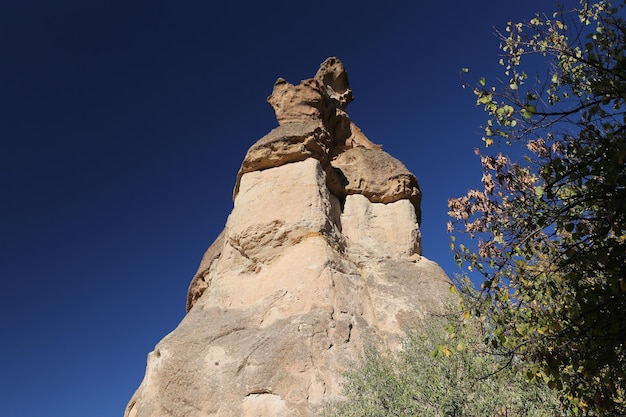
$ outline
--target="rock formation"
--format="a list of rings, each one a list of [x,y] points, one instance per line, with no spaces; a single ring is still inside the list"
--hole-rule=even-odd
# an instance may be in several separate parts
[[[342,374],[366,344],[395,349],[413,318],[439,306],[449,290],[450,281],[438,265],[421,256],[420,219],[420,190],[415,176],[400,162],[369,141],[348,116],[345,109],[353,97],[343,65],[337,58],[328,58],[314,77],[294,86],[279,78],[269,99],[280,125],[254,144],[247,152],[236,180],[233,209],[224,230],[206,252],[189,288],[186,318],[149,353],[145,377],[126,409],[125,417],[266,416],[317,416],[326,401],[341,397]]]

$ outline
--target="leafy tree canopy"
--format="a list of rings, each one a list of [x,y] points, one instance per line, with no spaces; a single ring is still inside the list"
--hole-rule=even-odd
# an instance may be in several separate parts
[[[450,226],[457,262],[482,275],[482,286],[467,305],[468,310],[483,318],[493,329],[492,345],[512,357],[522,358],[528,377],[542,379],[561,393],[563,401],[575,411],[592,415],[626,415],[626,56],[626,23],[623,17],[625,2],[615,6],[604,0],[582,0],[574,7],[564,6],[552,15],[538,14],[527,22],[510,22],[500,35],[504,82],[480,79],[473,90],[479,106],[483,106],[488,117],[484,130],[484,151],[477,150],[484,170],[481,187],[449,201]],[[506,145],[522,145],[525,155],[517,160],[492,150]],[[540,62],[544,72],[532,73],[527,68],[536,68]]]

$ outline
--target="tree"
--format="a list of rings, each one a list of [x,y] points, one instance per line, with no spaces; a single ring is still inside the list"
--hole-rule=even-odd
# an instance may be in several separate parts
[[[477,151],[484,170],[481,189],[470,190],[465,196],[449,200],[449,213],[453,220],[448,225],[458,263],[481,274],[482,287],[466,308],[485,320],[493,329],[493,345],[512,358],[522,358],[528,377],[545,380],[573,410],[591,415],[626,415],[626,81],[626,23],[623,17],[624,1],[618,8],[603,0],[581,0],[579,7],[562,9],[550,16],[538,14],[528,22],[508,24],[505,32],[499,33],[505,82],[491,85],[482,77],[473,90],[488,116],[483,139],[486,151]],[[491,150],[507,146],[514,152],[524,148],[524,157],[512,158]],[[545,64],[544,72],[531,76],[526,68]]]
[[[380,353],[372,348],[368,349],[359,363],[348,373],[345,387],[346,401],[333,404],[326,415],[334,417],[385,417],[389,416],[454,417],[517,417],[562,416],[558,400],[545,385],[536,381],[532,382],[507,370],[498,372],[503,367],[502,358],[494,354],[491,348],[482,341],[482,323],[475,319],[460,320],[454,315],[429,317],[419,322],[408,336],[401,351],[394,353]]]

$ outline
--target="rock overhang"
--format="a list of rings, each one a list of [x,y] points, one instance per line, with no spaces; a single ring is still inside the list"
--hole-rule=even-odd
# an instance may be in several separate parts
[[[348,116],[346,107],[354,98],[344,66],[335,56],[323,61],[314,78],[302,80],[299,85],[294,85],[281,78],[276,81],[273,92],[267,99],[274,110],[279,125],[249,148],[239,170],[233,196],[237,197],[242,176],[249,172],[272,168],[310,158],[318,159],[326,174],[328,190],[343,201],[347,195],[362,194],[374,203],[388,203],[406,199],[414,206],[418,221],[421,222],[421,191],[416,177],[398,160],[382,150],[382,146],[372,143]]]

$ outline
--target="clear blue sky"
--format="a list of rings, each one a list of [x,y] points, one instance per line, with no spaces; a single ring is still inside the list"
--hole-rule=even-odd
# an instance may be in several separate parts
[[[278,76],[294,83],[313,76],[324,58],[337,55],[346,65],[356,99],[348,112],[366,135],[402,161],[418,177],[423,193],[423,252],[451,274],[456,272],[445,229],[448,196],[457,196],[479,183],[481,169],[472,149],[481,145],[479,125],[485,120],[470,91],[461,88],[459,68],[470,67],[469,78],[499,74],[497,41],[492,29],[554,7],[552,1],[418,1],[220,2],[204,1],[0,0],[0,280],[0,417],[119,417],[143,377],[147,353],[184,318],[186,290],[204,252],[223,227],[232,206],[231,196],[237,170],[248,147],[278,124],[266,100]]]

